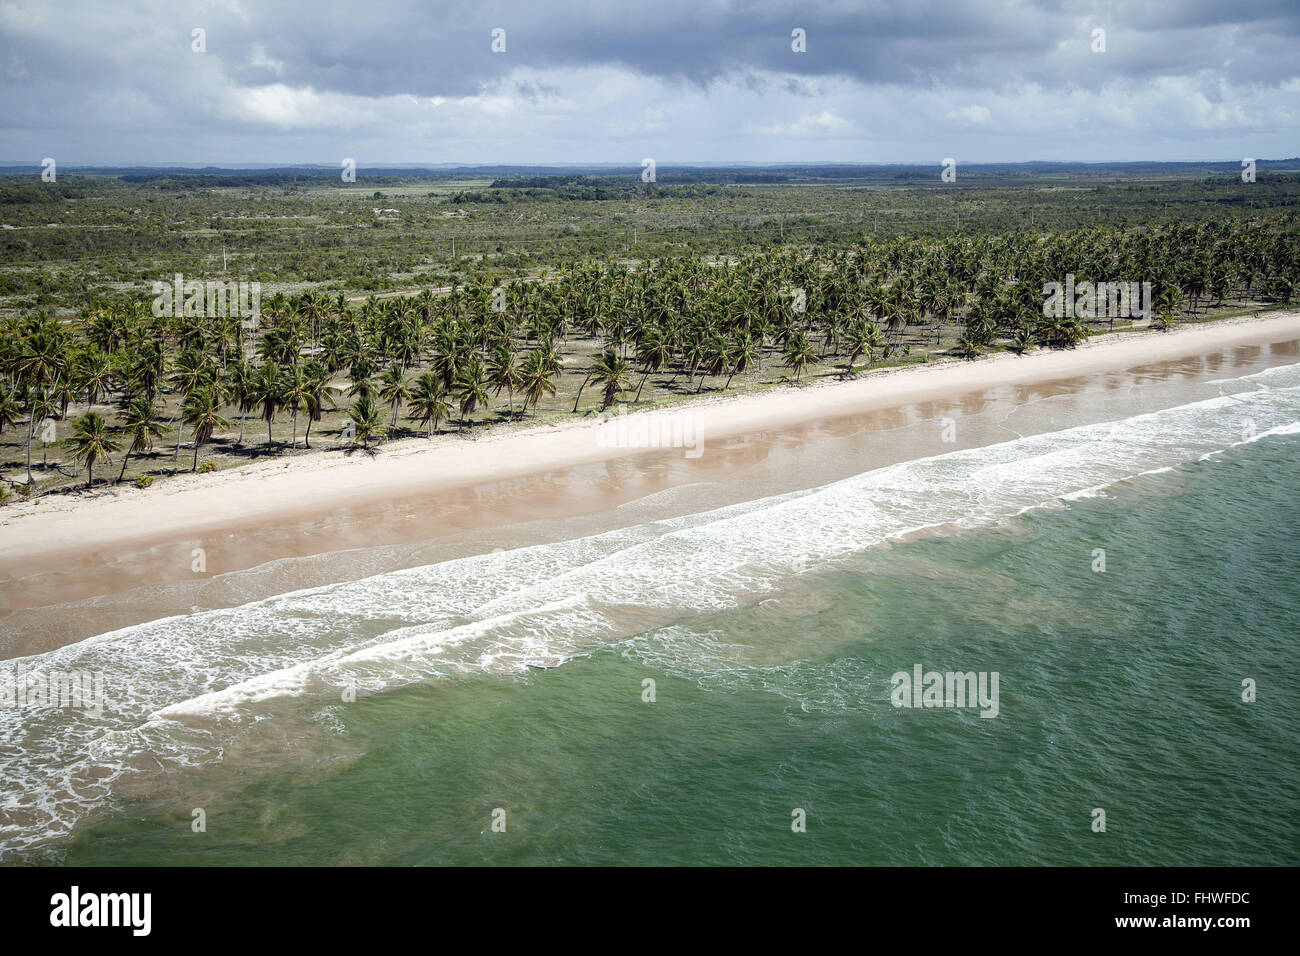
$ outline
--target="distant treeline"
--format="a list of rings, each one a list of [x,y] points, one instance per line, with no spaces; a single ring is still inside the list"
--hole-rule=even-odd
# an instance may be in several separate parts
[[[83,193],[77,186],[69,184],[34,182],[16,182],[11,180],[0,185],[0,205],[31,204],[41,204],[54,203],[67,198],[79,198]]]
[[[583,201],[622,201],[636,199],[671,198],[690,199],[706,198],[717,195],[744,196],[749,194],[717,184],[663,185],[656,183],[628,182],[622,178],[596,178],[588,176],[534,176],[498,178],[491,183],[488,191],[460,191],[449,197],[452,204],[477,203],[500,204],[536,201],[578,200]]]
[[[845,164],[808,164],[761,166],[677,166],[659,163],[655,185],[640,182],[641,165],[585,167],[463,166],[432,168],[358,167],[356,188],[433,182],[444,183],[493,177],[491,190],[546,190],[529,198],[544,199],[620,199],[642,194],[633,191],[647,187],[763,185],[853,181],[873,183],[938,181],[939,161],[885,165]],[[119,180],[126,184],[168,190],[199,188],[279,187],[290,188],[340,184],[340,166],[295,166],[249,169],[212,167],[75,167],[76,176]],[[1036,177],[1102,178],[1200,175],[1205,177],[1240,176],[1240,161],[1179,163],[1174,162],[1088,163],[1065,162],[965,163],[957,156],[958,177],[1012,181]],[[1300,172],[1300,158],[1256,160],[1257,169],[1275,174]],[[41,172],[38,167],[10,166],[0,172],[5,197],[9,197],[8,183]],[[42,198],[26,188],[4,202],[49,202],[48,191]],[[678,195],[689,199],[711,193],[659,193],[663,196]],[[462,202],[504,202],[495,197]]]

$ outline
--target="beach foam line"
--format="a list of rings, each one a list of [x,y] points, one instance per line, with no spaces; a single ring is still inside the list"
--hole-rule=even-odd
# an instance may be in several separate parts
[[[516,671],[533,664],[569,658],[563,645],[567,635],[606,628],[609,622],[591,610],[585,595],[577,595],[544,607],[512,612],[453,627],[435,629],[423,624],[386,633],[386,640],[349,653],[337,652],[279,670],[259,675],[226,688],[161,708],[150,719],[174,720],[196,715],[237,714],[242,707],[277,697],[309,694],[328,695],[345,689],[372,694],[429,678],[452,677],[456,668],[448,663],[445,652],[454,647],[490,639],[477,658],[483,671]]]

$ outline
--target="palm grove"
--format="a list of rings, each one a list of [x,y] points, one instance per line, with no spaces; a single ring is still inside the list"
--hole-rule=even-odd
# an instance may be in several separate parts
[[[46,476],[52,423],[69,422],[60,445],[87,482],[125,480],[129,465],[170,457],[169,471],[181,470],[181,446],[189,443],[188,469],[198,471],[204,447],[219,441],[252,456],[312,448],[312,428],[337,411],[331,444],[366,448],[394,433],[434,433],[537,415],[539,403],[563,400],[565,412],[640,401],[648,378],[675,395],[729,387],[775,365],[797,382],[809,374],[851,374],[881,362],[906,361],[915,346],[971,357],[994,348],[1068,347],[1115,322],[1043,316],[1043,285],[1073,274],[1078,281],[1150,280],[1160,325],[1236,301],[1289,303],[1300,276],[1297,230],[1277,223],[1211,221],[1132,229],[1079,229],[1046,236],[1023,232],[994,236],[875,239],[835,249],[807,248],[721,259],[663,258],[638,263],[590,260],[564,263],[554,272],[504,286],[485,273],[445,292],[425,291],[355,304],[308,292],[267,297],[257,325],[246,329],[238,318],[154,317],[144,296],[105,300],[66,320],[41,311],[5,317],[0,335],[0,435],[13,428],[24,437],[23,479],[9,481],[28,495],[37,488],[33,468]],[[574,384],[572,406],[557,392],[567,356]],[[272,430],[288,424],[287,443]]]

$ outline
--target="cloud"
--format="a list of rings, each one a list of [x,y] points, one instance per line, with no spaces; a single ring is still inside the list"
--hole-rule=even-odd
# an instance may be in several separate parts
[[[805,137],[847,133],[852,126],[846,121],[829,110],[824,110],[819,113],[801,116],[794,122],[784,126],[780,125],[760,126],[759,132],[770,135]]]
[[[1041,0],[952,4],[935,0],[810,0],[794,7],[769,0],[659,0],[655,4],[560,0],[370,0],[365,4],[287,0],[277,3],[140,0],[128,7],[76,1],[8,0],[0,4],[0,121],[8,160],[63,154],[62,162],[335,162],[346,154],[376,162],[634,162],[644,155],[681,160],[806,160],[913,161],[958,154],[970,161],[1025,158],[1201,158],[1296,154],[1300,85],[1294,64],[1300,12],[1287,0],[1194,0],[1173,10],[1128,0],[1077,5]],[[500,26],[507,34],[507,53],[492,53],[490,32]],[[190,30],[206,29],[207,53],[190,52]],[[1091,29],[1107,29],[1106,53],[1091,52]],[[793,28],[806,30],[806,53],[790,48]]]
[[[946,113],[947,118],[966,125],[985,125],[990,122],[992,114],[986,107],[978,105],[968,105]]]

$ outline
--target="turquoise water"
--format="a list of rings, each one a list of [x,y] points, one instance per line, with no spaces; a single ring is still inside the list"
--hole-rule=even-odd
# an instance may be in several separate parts
[[[67,850],[69,863],[542,864],[1295,864],[1300,861],[1300,698],[1291,682],[1300,607],[1300,508],[1293,480],[1300,441],[1280,435],[1050,511],[1022,515],[1012,528],[909,544],[853,556],[772,599],[648,633],[528,677],[481,676],[440,686],[418,685],[362,699],[337,718],[360,754],[332,772],[289,770],[219,792],[204,835],[191,833],[187,809],[136,805],[80,835]],[[918,662],[935,669],[1000,671],[1000,714],[992,720],[957,709],[903,710],[891,707],[889,674]],[[788,644],[799,656],[787,664],[750,666],[745,648]],[[1258,701],[1241,702],[1242,677],[1258,682]],[[807,811],[807,832],[790,830],[794,807]],[[1095,807],[1107,810],[1106,833],[1090,829]],[[1106,572],[1091,571],[1095,547],[1106,548]],[[491,812],[505,809],[506,832],[491,832]],[[656,680],[654,703],[641,701],[645,677]]]
[[[125,629],[27,662],[106,668],[113,704],[99,720],[58,711],[9,725],[0,753],[7,788],[0,829],[6,861],[84,864],[1290,864],[1300,863],[1300,699],[1291,683],[1300,608],[1300,513],[1295,475],[1300,452],[1300,367],[1233,379],[1226,397],[911,462],[814,489],[576,540],[417,568]],[[891,674],[923,670],[998,673],[998,716],[970,708],[899,709],[891,704]],[[1258,700],[1242,701],[1245,678],[1257,683]],[[1095,808],[1106,811],[1106,832],[1092,830]],[[793,811],[804,811],[806,832],[792,832]],[[206,832],[191,828],[196,808],[205,812]]]

